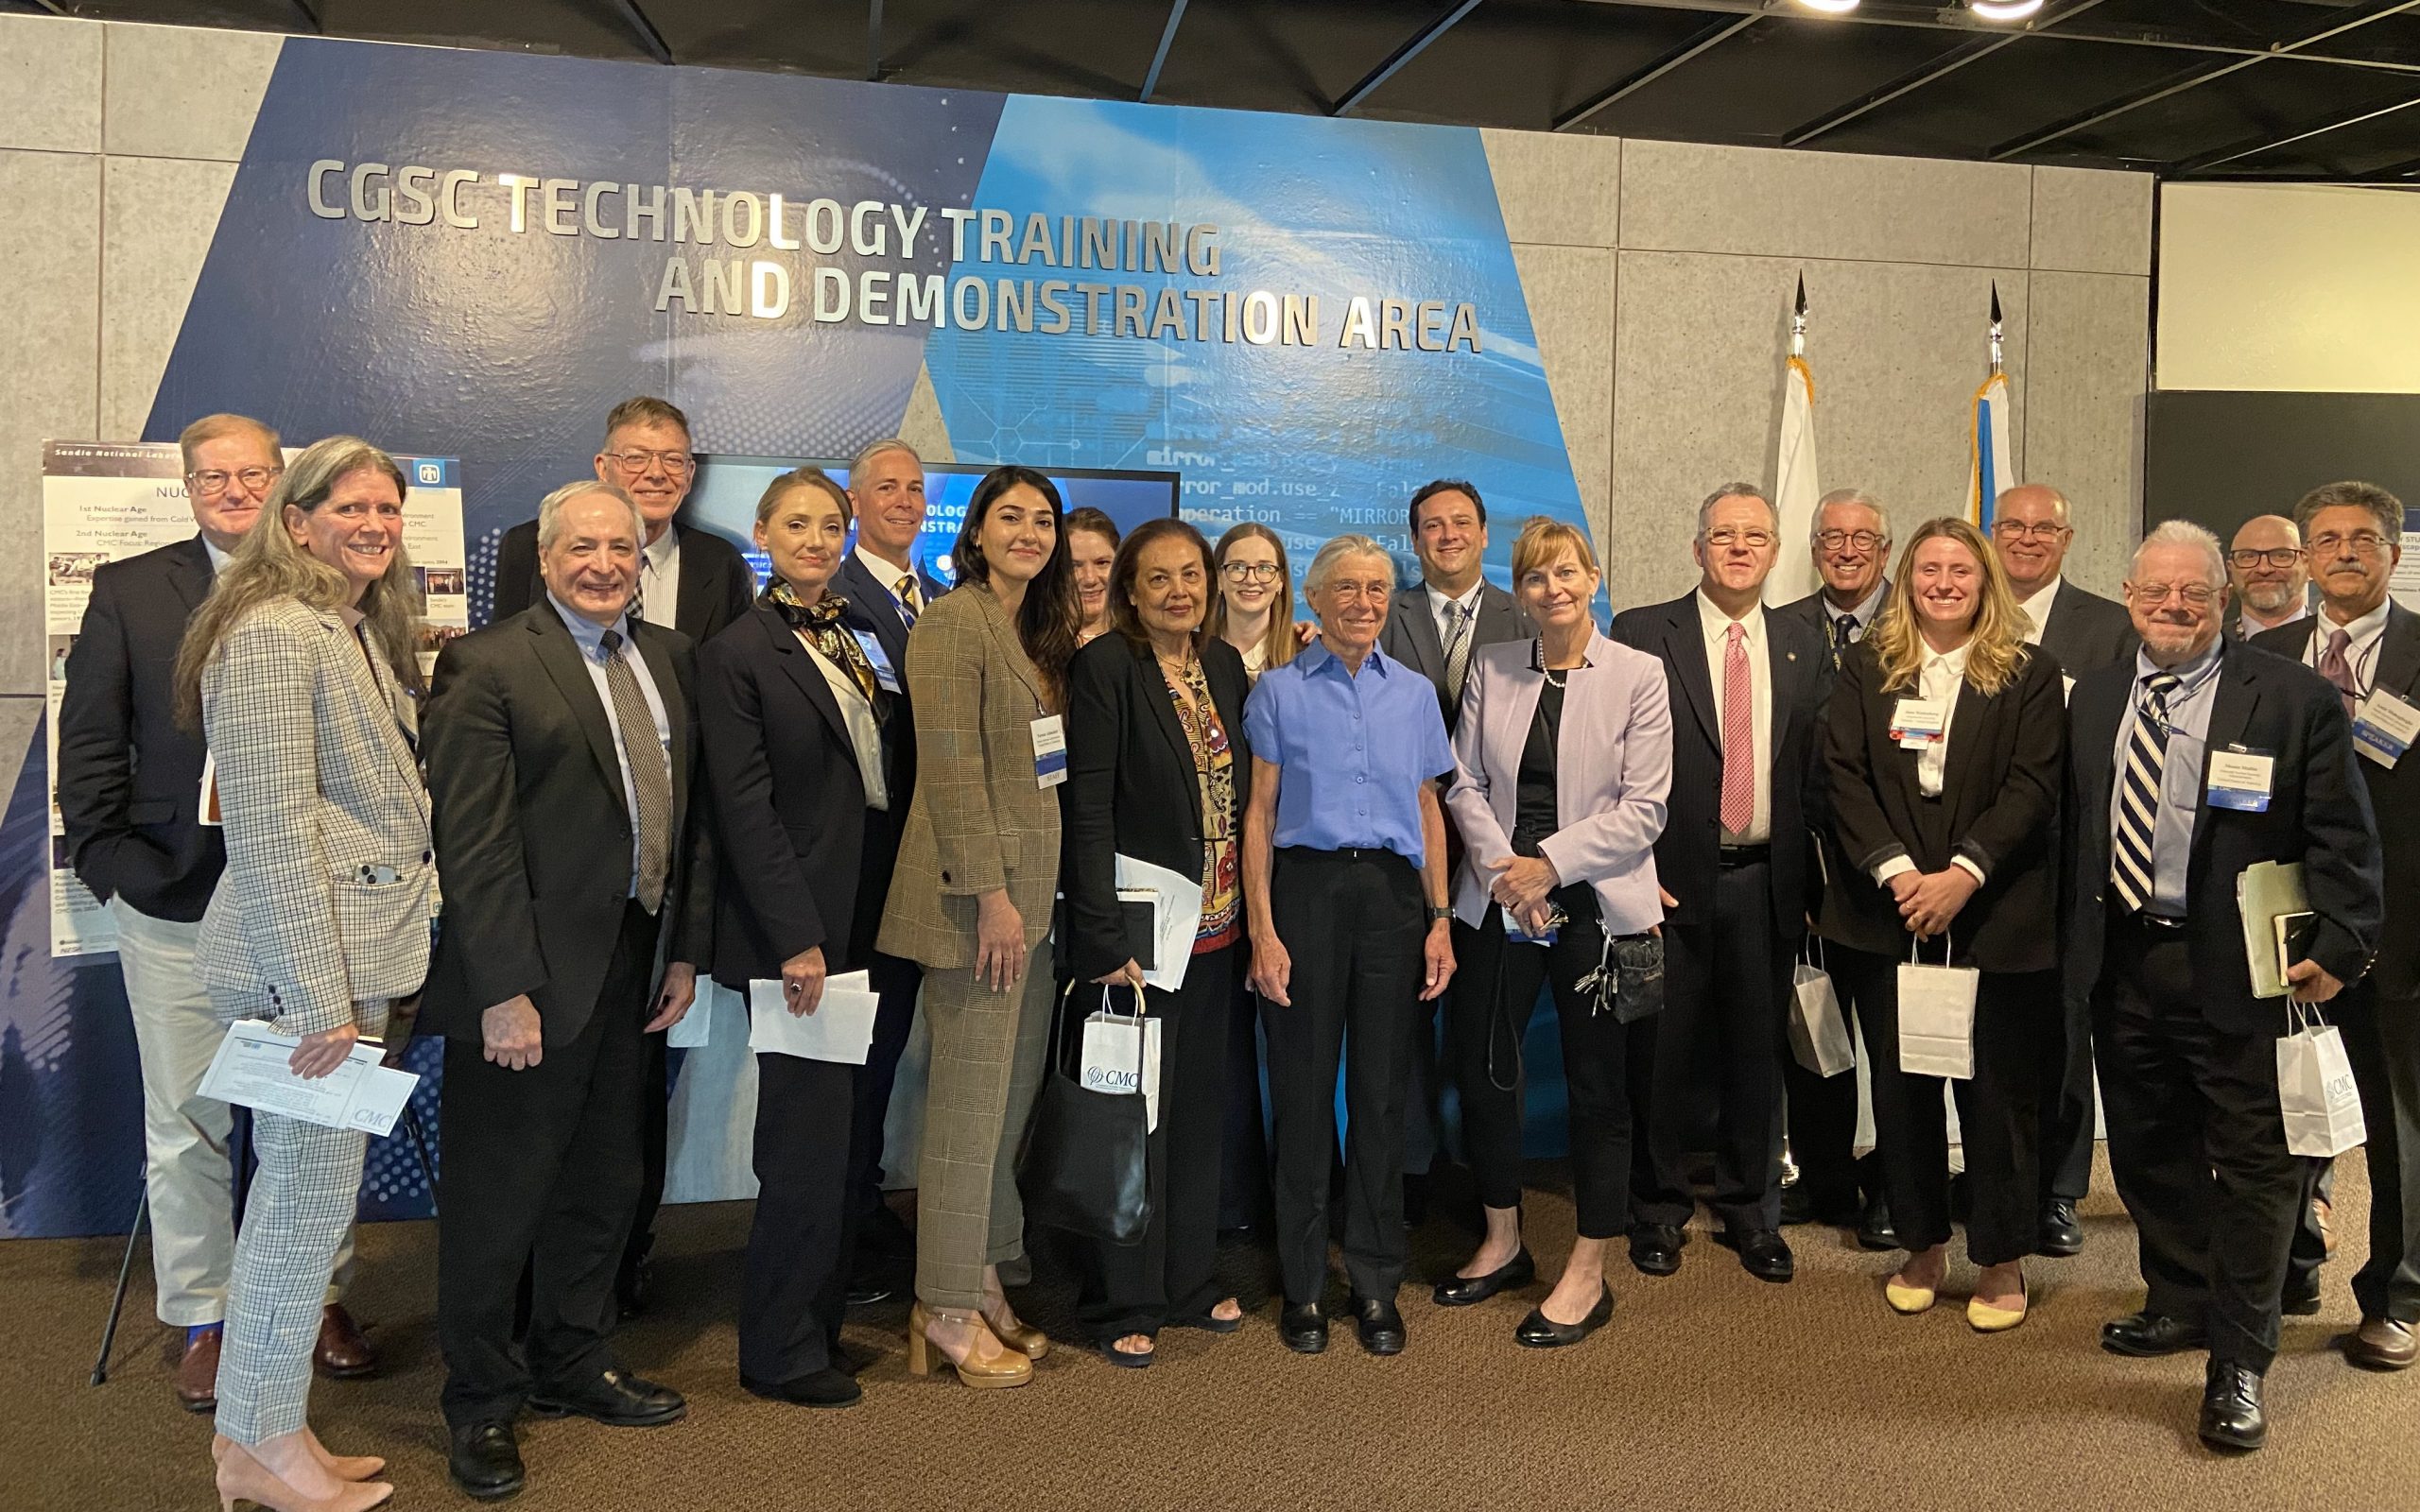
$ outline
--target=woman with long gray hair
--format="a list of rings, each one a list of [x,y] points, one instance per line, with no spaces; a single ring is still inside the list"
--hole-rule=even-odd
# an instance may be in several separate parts
[[[300,1040],[288,1062],[297,1076],[317,1080],[344,1065],[357,1041],[382,1033],[391,1003],[419,989],[427,965],[434,885],[427,797],[417,767],[415,626],[420,605],[402,541],[405,477],[390,456],[359,439],[337,436],[311,445],[289,466],[193,619],[177,661],[175,684],[180,716],[200,725],[211,753],[228,865],[200,926],[196,970],[221,1020],[259,1019]],[[313,1343],[337,1246],[354,1212],[367,1138],[262,1109],[252,1130],[259,1161],[231,1274],[213,1452],[221,1501],[248,1500],[279,1512],[365,1512],[391,1496],[378,1458],[331,1455],[305,1420]]]

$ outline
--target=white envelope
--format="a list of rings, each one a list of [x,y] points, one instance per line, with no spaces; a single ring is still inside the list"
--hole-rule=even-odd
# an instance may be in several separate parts
[[[795,1016],[788,1009],[781,980],[752,980],[749,986],[751,1012],[750,1049],[842,1064],[864,1065],[868,1056],[879,998],[871,988],[867,971],[859,971],[827,977],[815,1012]]]
[[[263,1021],[241,1020],[231,1024],[199,1087],[203,1096],[331,1127],[358,1129],[382,1138],[389,1132],[420,1077],[381,1065],[385,1049],[373,1043],[356,1043],[342,1064],[323,1077],[306,1080],[294,1074],[288,1062],[301,1039],[278,1033]]]
[[[1146,984],[1172,993],[1182,988],[1201,922],[1202,884],[1201,880],[1119,853],[1115,858],[1115,887],[1121,893],[1150,891],[1153,896],[1154,968],[1144,972]]]

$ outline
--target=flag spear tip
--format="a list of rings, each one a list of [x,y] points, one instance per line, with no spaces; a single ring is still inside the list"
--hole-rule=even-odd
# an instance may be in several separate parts
[[[1798,276],[1795,301],[1795,313],[1802,317],[1806,314],[1807,304],[1803,271]]]
[[[1996,280],[1992,281],[1991,293],[1991,320],[1996,324],[2002,323],[2003,318]]]

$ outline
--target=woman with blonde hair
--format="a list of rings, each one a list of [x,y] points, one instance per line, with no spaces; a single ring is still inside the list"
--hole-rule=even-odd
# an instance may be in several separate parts
[[[1872,1055],[1873,1103],[1891,1210],[1910,1257],[1885,1287],[1890,1307],[1905,1314],[1931,1308],[1945,1274],[1950,1225],[1944,1077],[1902,1068],[1898,966],[1912,959],[1977,970],[1969,1077],[1953,1079],[1972,1197],[1967,1251],[1981,1272],[1966,1314],[1979,1332],[2014,1328],[2027,1314],[2022,1258],[2033,1250],[2038,1231],[2037,1067],[2048,1039],[2060,1031],[2052,844],[2066,742],[2061,674],[2053,657],[2024,643],[2025,622],[1996,555],[1964,519],[1928,521],[1909,540],[1878,625],[1843,657],[1830,706],[1825,758],[1839,850],[1857,871],[1827,889],[1820,926],[1831,971],[1857,998]]]
[[[1209,610],[1206,629],[1211,638],[1224,641],[1242,656],[1248,675],[1255,681],[1264,671],[1291,662],[1303,644],[1291,615],[1293,593],[1287,553],[1279,536],[1269,525],[1248,521],[1229,528],[1218,541],[1214,552],[1217,595]]]
[[[427,970],[434,887],[428,801],[415,758],[418,595],[403,545],[404,474],[388,455],[355,438],[335,437],[307,447],[286,470],[192,621],[177,661],[175,685],[181,716],[200,723],[213,758],[228,865],[199,928],[196,971],[221,1020],[257,1019],[300,1040],[288,1062],[298,1076],[316,1080],[344,1065],[357,1041],[382,1033],[391,1002],[419,990]],[[219,1496],[289,1512],[361,1512],[389,1499],[380,1459],[330,1455],[305,1421],[313,1348],[336,1249],[354,1214],[367,1140],[359,1130],[329,1128],[262,1109],[252,1121],[258,1165],[230,1278],[214,1452]]]

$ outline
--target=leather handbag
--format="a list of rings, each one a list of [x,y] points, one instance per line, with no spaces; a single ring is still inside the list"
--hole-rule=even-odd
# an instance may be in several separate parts
[[[1148,1176],[1148,1099],[1134,1092],[1088,1090],[1067,1061],[1064,1040],[1072,982],[1054,1011],[1044,1078],[1017,1160],[1018,1179],[1028,1216],[1034,1221],[1111,1244],[1129,1246],[1142,1242],[1151,1217]],[[1144,1034],[1136,1036],[1135,1086],[1142,1086]]]

